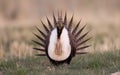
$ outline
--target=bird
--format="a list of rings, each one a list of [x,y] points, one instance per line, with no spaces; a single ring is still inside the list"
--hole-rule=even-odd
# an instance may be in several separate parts
[[[67,15],[66,11],[64,14],[64,18],[63,20],[62,13],[63,12],[58,12],[58,16],[57,18],[59,19],[56,19],[56,17],[53,11],[53,25],[48,18],[49,17],[46,17],[48,24],[49,25],[44,24],[42,20],[41,23],[44,29],[44,33],[41,28],[35,27],[37,30],[38,32],[39,30],[40,35],[33,33],[39,40],[40,41],[32,40],[32,41],[40,47],[35,47],[32,49],[40,51],[41,53],[35,55],[38,56],[47,56],[48,60],[49,58],[50,63],[52,63],[54,65],[58,65],[63,64],[65,63],[69,65],[71,62],[73,57],[74,57],[78,54],[85,54],[89,53],[87,52],[82,51],[83,50],[91,46],[92,45],[86,45],[86,42],[90,40],[91,38],[92,37],[85,39],[84,39],[88,34],[90,31],[87,32],[83,34],[82,33],[86,26],[87,25],[85,25],[80,28],[81,19],[74,27],[73,20],[73,15],[71,18],[69,22],[67,24]],[[82,52],[80,52],[81,50]]]

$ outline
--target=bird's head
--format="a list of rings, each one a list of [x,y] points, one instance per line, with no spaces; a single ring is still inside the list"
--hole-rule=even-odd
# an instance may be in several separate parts
[[[60,16],[58,12],[58,17],[57,28],[58,38],[58,40],[60,36],[65,25],[64,24],[62,18],[62,14],[61,12]]]

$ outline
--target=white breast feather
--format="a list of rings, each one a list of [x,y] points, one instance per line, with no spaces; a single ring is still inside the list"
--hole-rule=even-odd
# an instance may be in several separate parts
[[[57,40],[57,29],[56,28],[51,32],[50,39],[48,47],[48,55],[49,55],[51,59],[58,61],[64,60],[68,58],[70,55],[71,51],[70,38],[69,40],[68,30],[64,27],[61,34],[60,39],[60,41],[62,45],[62,55],[60,56],[56,55],[54,51],[55,51],[55,48]]]

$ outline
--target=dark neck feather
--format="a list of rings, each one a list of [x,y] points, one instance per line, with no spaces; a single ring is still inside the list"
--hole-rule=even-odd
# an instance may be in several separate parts
[[[61,32],[62,34],[63,27],[59,28],[58,26],[57,29],[57,36],[59,40],[60,38]]]
[[[57,29],[58,39],[59,39],[62,32],[64,26],[63,25],[62,16],[62,12],[58,12],[58,16]]]

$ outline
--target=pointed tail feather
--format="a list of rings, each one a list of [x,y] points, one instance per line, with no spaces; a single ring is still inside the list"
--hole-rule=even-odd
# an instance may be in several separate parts
[[[71,28],[73,24],[72,25],[73,21],[73,15],[70,21],[68,26],[68,30],[71,30]]]
[[[45,40],[41,37],[34,33],[33,33],[39,40],[45,44]]]
[[[45,52],[45,50],[40,48],[34,48],[32,49],[40,51]]]
[[[53,28],[53,27],[48,18],[49,17],[46,17],[47,19],[50,30],[54,29]]]
[[[82,50],[91,46],[92,45],[88,45],[78,48],[77,47],[77,51]]]
[[[89,32],[90,31],[87,32],[77,39],[77,42],[81,41]]]
[[[40,32],[45,39],[46,37],[46,36],[37,26],[36,28],[39,32],[39,34]]]
[[[43,47],[45,47],[45,45],[41,43],[34,40],[32,40],[33,42]]]
[[[43,22],[41,21],[42,24],[46,32],[49,33],[50,31],[49,30]]]
[[[54,24],[55,28],[57,26],[57,22],[53,11],[53,16]]]
[[[78,43],[77,46],[78,47],[83,44],[90,40],[92,38],[89,38],[83,41]]]
[[[46,54],[34,54],[37,56],[46,56]]]
[[[86,26],[85,24],[76,34],[75,37],[78,37]]]
[[[80,20],[72,32],[72,34],[75,34],[81,22],[81,20]]]
[[[65,27],[67,24],[67,13],[65,11],[64,23]]]

